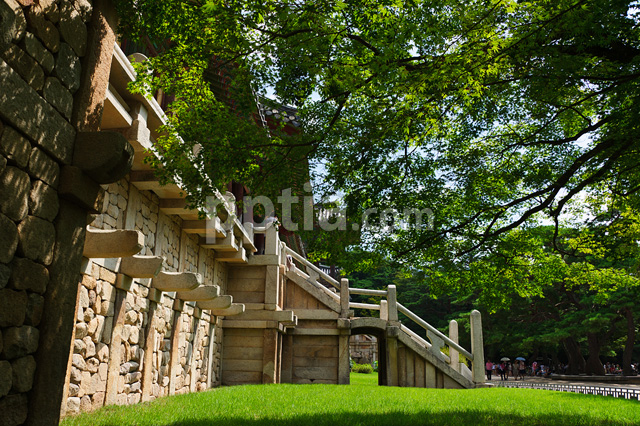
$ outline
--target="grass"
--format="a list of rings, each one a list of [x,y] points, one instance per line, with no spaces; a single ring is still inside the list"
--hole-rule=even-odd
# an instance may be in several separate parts
[[[445,390],[370,386],[371,378],[357,377],[352,386],[323,385],[251,385],[219,388],[205,392],[161,398],[153,402],[131,406],[110,406],[93,413],[65,419],[61,424],[65,426],[127,425],[201,426],[216,425],[229,426],[233,425],[248,426],[271,425],[288,426],[299,425],[326,426],[348,425],[352,426],[437,425],[473,426],[494,425],[504,426],[513,425],[565,426],[580,425],[640,425],[640,402],[603,397],[529,389],[498,388],[467,390]]]
[[[378,372],[366,373],[368,374],[351,372],[350,377],[350,384],[354,385],[371,386],[378,386]]]

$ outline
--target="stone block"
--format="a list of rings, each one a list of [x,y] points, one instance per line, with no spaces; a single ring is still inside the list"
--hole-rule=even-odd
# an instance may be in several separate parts
[[[62,0],[60,4],[60,21],[58,25],[62,37],[73,49],[76,54],[81,57],[85,54],[87,42],[87,29],[80,13],[71,3],[65,0]]]
[[[31,146],[28,140],[11,127],[7,127],[2,134],[0,141],[0,153],[4,155],[9,161],[21,168],[26,168],[31,152]]]
[[[75,329],[75,339],[82,339],[87,336],[88,332],[88,328],[86,323],[77,323]]]
[[[95,344],[92,339],[91,336],[85,336],[87,337],[83,338],[83,342],[85,343],[85,352],[84,356],[87,358],[94,357],[96,354],[96,348]]]
[[[73,349],[74,353],[82,355],[84,357],[85,350],[86,348],[83,340],[81,339],[75,339],[73,345]]]
[[[5,288],[7,285],[9,281],[11,274],[11,270],[7,265],[3,264],[0,263],[0,289]]]
[[[10,362],[2,360],[0,360],[0,398],[8,394],[12,387],[12,367]]]
[[[0,418],[0,425],[5,426],[12,426],[21,425],[26,421],[28,412],[28,400],[26,394],[13,394],[0,399],[0,412],[2,415]]]
[[[89,358],[86,362],[87,367],[87,371],[91,373],[97,373],[99,368],[100,364],[99,360],[95,358]]]
[[[55,240],[55,229],[52,223],[35,216],[27,216],[18,226],[19,242],[17,251],[19,255],[43,264],[48,266],[51,262],[53,257],[53,251]]]
[[[77,396],[79,391],[79,387],[77,384],[71,383],[70,383],[68,387],[68,397],[73,397]]]
[[[29,177],[25,172],[17,168],[8,166],[0,176],[0,212],[4,214],[9,218],[15,221],[19,221],[26,217],[28,210],[28,196],[31,189],[31,185]]]
[[[72,94],[76,92],[80,85],[81,69],[80,61],[73,49],[69,44],[63,42],[60,44],[60,48],[56,60],[56,64],[54,70],[54,75],[58,77],[64,85],[70,90]]]
[[[92,308],[88,307],[83,309],[83,318],[84,322],[88,324],[88,333],[92,335],[95,331],[97,324],[97,322],[93,321],[95,318],[95,314]],[[89,306],[91,306],[91,296],[89,293]]]
[[[71,368],[70,380],[71,382],[76,384],[80,384],[82,380],[82,371],[75,367]]]
[[[91,401],[91,396],[87,395],[84,395],[80,400],[80,402],[79,411],[84,413],[90,411],[92,406]]]
[[[39,294],[31,293],[28,298],[26,314],[24,324],[36,327],[39,326],[40,322],[42,318],[44,305],[44,297],[40,296]]]
[[[98,316],[94,319],[96,323],[94,333],[92,333],[92,340],[96,343],[102,341],[105,328],[105,318],[102,316]]]
[[[88,213],[100,213],[104,191],[98,184],[84,174],[79,168],[71,166],[66,166],[62,168],[58,190],[60,196],[87,209]]]
[[[49,50],[55,54],[60,48],[60,33],[54,24],[50,21],[46,19],[45,12],[42,8],[35,6],[30,8],[27,14],[27,22],[29,23],[30,29],[42,42],[46,47]]]
[[[103,362],[99,365],[98,370],[98,374],[100,378],[101,381],[106,382],[108,377],[108,364],[105,362]]]
[[[32,33],[27,32],[22,42],[22,46],[25,51],[42,66],[45,72],[49,74],[53,71],[55,61],[53,56]]]
[[[0,327],[4,327],[19,326],[23,325],[25,319],[28,299],[26,292],[22,291],[16,291],[6,288],[0,290]],[[6,347],[7,340],[7,336],[5,332],[4,342]]]
[[[41,150],[37,148],[33,148],[31,152],[30,158],[27,171],[33,177],[39,179],[55,188],[58,186],[60,175],[60,167],[54,160]]]
[[[121,133],[109,131],[99,132],[81,132],[77,134],[74,153],[73,165],[78,167],[97,182],[104,184],[118,181],[128,174],[132,166],[134,154],[133,148]],[[114,193],[110,198],[113,211],[108,212],[114,219],[119,216],[117,204],[118,196]]]
[[[39,331],[35,327],[29,326],[23,326],[8,328],[4,333],[4,345],[2,354],[5,359],[13,359],[22,357],[34,353],[38,347]]]
[[[104,405],[105,396],[105,392],[96,392],[92,397],[92,410],[96,410],[100,408]]]
[[[72,365],[82,371],[86,371],[87,366],[84,358],[81,354],[74,353],[72,356]]]
[[[29,259],[16,257],[11,263],[12,272],[9,282],[10,287],[16,290],[27,290],[41,294],[45,292],[49,279],[49,272],[47,268]]]
[[[109,357],[109,346],[99,341],[96,345],[96,350],[97,354],[96,355],[98,358],[102,363],[106,363],[108,361]]]
[[[13,0],[5,0],[0,7],[0,48],[8,44],[12,41],[19,41],[24,35],[26,28],[26,20],[20,4]]]
[[[7,122],[27,136],[32,142],[38,145],[57,160],[64,164],[69,164],[72,158],[75,135],[75,129],[48,103],[23,80],[7,63],[0,59],[0,113]]]
[[[66,407],[67,413],[72,414],[77,414],[79,413],[81,398],[77,397],[71,397],[67,399],[67,405]]]
[[[116,282],[116,274],[108,269],[106,268],[102,268],[102,266],[99,270],[99,274],[100,280],[113,284]],[[107,298],[111,301],[111,296]]]
[[[19,240],[18,233],[18,229],[13,221],[3,214],[0,213],[0,262],[4,263],[8,263],[13,257],[17,248]],[[8,267],[4,266],[2,269],[2,277],[6,276]],[[0,288],[4,287],[2,284]],[[2,193],[0,189],[0,194]]]
[[[33,90],[40,91],[44,84],[44,72],[42,68],[34,59],[23,50],[16,45],[12,44],[8,49],[0,53],[0,55],[22,78]]]
[[[86,308],[89,307],[89,301],[88,290],[86,287],[82,286],[79,288],[78,297],[78,306],[82,308]]]
[[[30,214],[39,217],[48,221],[53,221],[57,215],[59,208],[59,200],[57,192],[53,188],[42,181],[38,180],[32,184],[32,188],[29,197],[28,205]]]
[[[33,386],[33,382],[36,365],[35,359],[31,356],[26,356],[16,360],[11,363],[12,371],[12,392],[18,393],[27,392],[31,390]]]
[[[97,285],[97,281],[96,280],[93,276],[89,275],[83,275],[82,279],[82,283],[84,287],[85,287],[89,290],[91,290],[95,289]]]
[[[48,77],[45,82],[43,92],[44,98],[66,118],[70,120],[73,107],[73,97],[68,89],[64,87],[58,79],[54,77]]]

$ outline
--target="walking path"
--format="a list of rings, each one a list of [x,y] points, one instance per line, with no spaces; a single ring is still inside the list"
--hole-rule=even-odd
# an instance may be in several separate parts
[[[580,380],[580,378],[574,376],[567,380],[562,380],[539,377],[526,377],[525,380],[492,380],[486,382],[488,386],[530,388],[589,394],[618,397],[628,399],[640,400],[640,384],[636,383],[629,383],[611,382],[609,378],[599,381],[593,381],[598,379],[591,377],[587,379]]]

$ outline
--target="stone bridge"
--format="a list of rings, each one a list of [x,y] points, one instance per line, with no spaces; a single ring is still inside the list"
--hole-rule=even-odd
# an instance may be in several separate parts
[[[349,336],[359,334],[373,335],[378,339],[379,385],[438,388],[474,388],[476,383],[484,382],[481,327],[479,313],[472,312],[473,348],[470,352],[459,346],[457,340],[457,322],[451,321],[449,336],[445,336],[396,301],[396,289],[392,285],[386,290],[349,289],[348,279],[337,281],[280,242],[275,227],[266,230],[267,251],[264,256],[254,256],[247,265],[236,266],[230,272],[227,290],[235,302],[245,304],[245,312],[222,321],[224,332],[222,363],[222,385],[232,385],[258,383],[306,383],[349,384]],[[398,321],[398,310],[413,319],[426,329],[430,342],[422,338]],[[354,303],[349,303],[349,294],[364,294],[385,297],[379,305]],[[354,317],[352,307],[379,310],[380,317]],[[473,364],[473,372],[463,363],[459,363],[459,353],[463,353]],[[448,357],[440,350],[448,345]]]

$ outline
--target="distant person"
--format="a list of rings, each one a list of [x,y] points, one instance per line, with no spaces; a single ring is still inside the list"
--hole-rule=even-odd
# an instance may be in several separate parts
[[[488,359],[485,365],[485,367],[487,378],[490,382],[492,374],[494,366],[490,359]]]
[[[519,366],[519,376],[520,376],[522,380],[524,380],[526,371],[526,369],[524,361],[520,361]]]
[[[532,372],[531,370],[532,376],[534,376],[535,377],[537,369],[538,364],[537,361],[534,361],[531,366],[532,368]]]
[[[519,362],[517,361],[511,365],[512,375],[515,381],[516,380],[518,379],[518,366]]]
[[[505,379],[506,373],[506,366],[504,361],[502,361],[498,366],[498,370],[502,381],[506,380]]]

